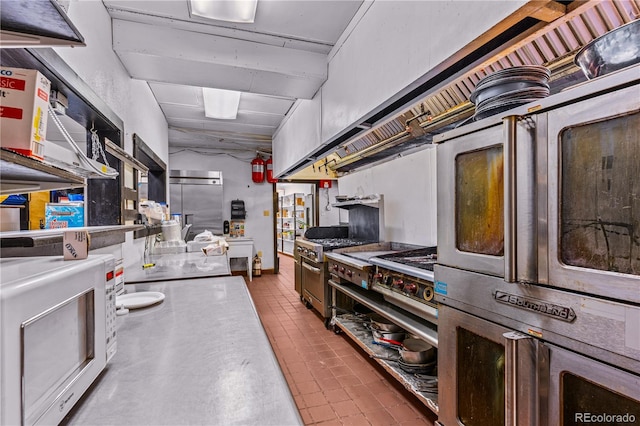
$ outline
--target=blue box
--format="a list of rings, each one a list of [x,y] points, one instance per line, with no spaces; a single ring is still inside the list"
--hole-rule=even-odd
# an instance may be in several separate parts
[[[47,203],[45,207],[45,211],[46,229],[53,229],[79,227],[84,227],[84,202],[74,202],[72,203]]]

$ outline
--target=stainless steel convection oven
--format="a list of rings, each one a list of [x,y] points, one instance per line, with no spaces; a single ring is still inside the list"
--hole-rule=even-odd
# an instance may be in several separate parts
[[[582,84],[536,102],[437,136],[438,218],[438,263],[435,268],[435,292],[439,307],[439,422],[444,425],[578,425],[587,418],[618,421],[625,418],[640,421],[640,72],[638,65]]]

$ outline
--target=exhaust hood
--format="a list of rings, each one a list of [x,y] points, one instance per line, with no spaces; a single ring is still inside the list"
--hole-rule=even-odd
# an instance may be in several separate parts
[[[0,48],[9,48],[41,47],[64,46],[85,46],[83,37],[69,19],[61,5],[55,0],[40,0],[18,1],[12,0],[2,2],[0,9]]]
[[[603,0],[599,1],[558,1],[553,14],[543,21],[528,16],[505,32],[487,35],[488,42],[476,50],[463,49],[425,75],[411,87],[391,99],[340,135],[310,155],[315,167],[323,164],[338,176],[365,168],[396,157],[430,147],[433,136],[459,126],[473,115],[475,108],[469,99],[478,81],[487,75],[506,68],[525,65],[541,65],[550,69],[552,74],[549,82],[552,94],[587,79],[573,61],[573,57],[585,45],[600,36],[640,17],[640,0]],[[301,164],[288,175],[295,177],[295,172],[307,166]]]

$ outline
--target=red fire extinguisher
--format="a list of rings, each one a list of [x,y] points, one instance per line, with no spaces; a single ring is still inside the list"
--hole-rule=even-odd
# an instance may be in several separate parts
[[[269,157],[266,162],[266,179],[268,183],[277,183],[278,181],[277,179],[273,177],[273,164],[272,157]]]
[[[252,171],[252,178],[253,182],[258,183],[262,183],[265,178],[265,161],[261,158],[259,154],[256,158],[251,161]]]

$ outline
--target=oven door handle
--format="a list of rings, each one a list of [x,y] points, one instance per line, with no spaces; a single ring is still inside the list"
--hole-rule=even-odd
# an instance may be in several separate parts
[[[305,268],[311,271],[316,274],[320,274],[321,273],[321,269],[316,267],[311,266],[308,264],[304,262],[303,261],[302,266]]]
[[[516,162],[517,124],[518,116],[508,116],[503,119],[504,127],[504,146],[503,150],[504,160],[504,280],[507,282],[516,282],[516,226],[517,209],[516,200],[517,183],[516,170]]]
[[[543,395],[548,391],[545,379],[545,368],[548,368],[548,349],[538,340],[520,332],[512,331],[503,334],[505,350],[505,426],[516,426],[524,424],[538,424],[539,418],[544,418],[546,411]]]

